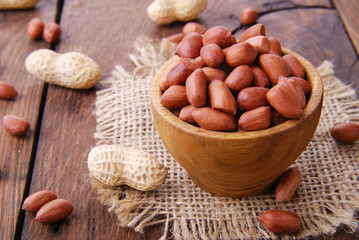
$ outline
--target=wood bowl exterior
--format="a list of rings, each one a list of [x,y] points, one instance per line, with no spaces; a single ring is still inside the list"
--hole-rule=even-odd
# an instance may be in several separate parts
[[[284,53],[296,56],[305,67],[307,79],[312,87],[312,92],[302,115],[299,119],[289,120],[279,125],[264,130],[254,131],[218,132],[206,130],[189,124],[179,119],[169,110],[160,104],[160,98],[162,94],[159,84],[160,77],[171,62],[175,57],[163,65],[154,77],[150,90],[152,115],[158,132],[166,148],[174,158],[188,173],[195,184],[204,190],[219,196],[240,197],[257,195],[269,188],[272,184],[300,155],[306,148],[313,136],[320,118],[323,100],[323,86],[319,74],[312,64],[299,55],[287,49],[283,48]]]

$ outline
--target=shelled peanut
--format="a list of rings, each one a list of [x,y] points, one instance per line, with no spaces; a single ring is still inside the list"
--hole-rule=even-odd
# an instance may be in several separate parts
[[[190,22],[184,26],[182,33],[168,38],[177,44],[176,53],[179,57],[174,59],[161,78],[160,85],[163,94],[161,98],[162,105],[173,111],[179,112],[179,118],[191,124],[200,126],[205,129],[217,131],[260,130],[279,124],[289,119],[297,119],[302,115],[311,91],[311,86],[305,78],[305,68],[295,56],[289,55],[283,55],[279,41],[266,36],[264,24],[256,24],[244,31],[238,41],[226,27],[218,26],[207,29],[198,23]]]

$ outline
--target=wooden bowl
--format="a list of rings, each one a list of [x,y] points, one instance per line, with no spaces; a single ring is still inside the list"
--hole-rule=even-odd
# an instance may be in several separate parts
[[[165,107],[161,105],[160,100],[162,93],[159,83],[161,76],[173,58],[163,65],[154,77],[151,87],[150,94],[152,115],[158,132],[166,148],[174,158],[188,173],[195,184],[204,190],[216,195],[234,197],[252,196],[261,193],[271,186],[280,175],[298,158],[308,145],[317,127],[321,112],[323,99],[323,87],[321,79],[317,71],[310,62],[299,55],[287,49],[283,48],[284,53],[296,56],[305,67],[307,79],[312,87],[312,92],[302,115],[299,119],[289,120],[276,126],[263,130],[256,131],[224,132],[219,132],[207,130],[191,125],[181,120]]]

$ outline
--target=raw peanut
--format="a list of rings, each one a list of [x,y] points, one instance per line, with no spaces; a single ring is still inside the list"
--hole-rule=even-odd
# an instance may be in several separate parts
[[[254,61],[255,60],[257,55],[257,51],[251,44],[244,42],[245,43],[241,43],[235,44],[229,47],[225,50],[225,60],[227,64],[231,67],[236,67],[240,65],[251,65]]]
[[[262,24],[257,24],[255,25],[254,25],[245,30],[241,35],[238,41],[239,42],[243,42],[248,39],[256,36],[260,36],[260,35],[264,36],[266,35],[265,26]]]
[[[184,0],[180,1],[174,0],[155,0],[149,5],[147,9],[147,13],[150,19],[155,22],[162,25],[168,24],[172,23],[176,21],[182,21],[187,22],[193,20],[206,8],[207,4],[207,0]]]
[[[227,113],[231,115],[235,115],[237,111],[237,106],[236,101],[233,95],[230,90],[226,85],[225,83],[219,80],[215,80],[211,81],[208,87],[208,93],[210,101],[210,103],[212,108]]]
[[[168,39],[168,40],[176,44],[179,44],[183,39],[185,35],[182,33],[176,33],[178,34],[174,34],[166,38]]]
[[[282,84],[277,84],[268,91],[267,95],[267,99],[271,106],[277,110],[280,114],[289,119],[297,118],[301,116],[303,112],[303,110],[298,100],[293,92],[284,85]]]
[[[276,184],[275,189],[275,197],[277,201],[281,202],[290,200],[298,187],[302,179],[302,174],[298,166],[296,166],[290,168],[283,173],[279,178]]]
[[[180,110],[179,117],[180,119],[190,124],[191,124],[195,125],[196,123],[196,122],[193,117],[192,114],[193,110],[197,109],[197,108],[191,105],[188,105],[184,107]]]
[[[177,64],[168,72],[167,77],[163,86],[164,90],[170,86],[175,85],[180,85],[184,84],[186,80],[191,73],[198,68],[198,63],[196,60],[187,58],[182,58],[178,64]]]
[[[252,81],[253,86],[264,87],[270,88],[270,82],[265,72],[255,65],[251,65],[250,67],[251,67],[253,74],[253,83]]]
[[[178,85],[174,85],[170,87],[162,94],[160,102],[162,105],[170,109],[174,109],[181,108],[189,104],[186,94],[186,90],[185,86]]]
[[[292,75],[296,77],[303,78],[305,77],[305,69],[301,62],[294,56],[290,55],[284,55],[282,58],[285,60],[290,67],[292,71]]]
[[[282,54],[281,45],[280,43],[276,38],[270,37],[268,38],[271,43],[271,52],[273,52],[279,55],[280,56],[282,56],[283,52]]]
[[[201,127],[208,130],[217,131],[231,131],[235,130],[236,126],[235,120],[233,116],[223,112],[207,107],[202,107],[204,108],[200,108],[193,110],[192,115],[195,120],[200,126]]]
[[[185,24],[182,30],[182,33],[186,35],[187,34],[191,32],[198,32],[200,34],[204,34],[206,31],[207,30],[205,26],[196,22],[189,22]]]
[[[271,44],[267,37],[263,36],[257,36],[250,38],[244,41],[248,43],[249,43],[253,46],[254,46],[256,50],[257,50],[259,54],[269,53],[271,48]]]
[[[264,129],[269,127],[271,122],[271,111],[269,106],[263,106],[248,111],[242,114],[239,119],[238,122],[238,127],[244,130],[252,131]]]
[[[238,92],[243,89],[250,86],[252,82],[253,78],[253,73],[251,68],[247,65],[241,65],[237,67],[236,67],[228,76],[225,81],[225,84],[233,91]]]
[[[181,62],[181,58],[178,57],[173,60],[165,70],[162,75],[160,79],[160,87],[162,91],[165,91],[169,86],[170,88],[171,84],[168,80],[167,75],[168,77],[168,74],[172,68]]]
[[[76,89],[88,89],[93,87],[101,78],[101,72],[99,67],[95,61],[83,54],[76,52],[71,52],[60,54],[48,49],[41,49],[33,52],[26,58],[25,65],[27,70],[38,78],[49,83],[52,83],[64,87]]]
[[[27,32],[30,38],[33,39],[37,39],[41,37],[43,31],[44,25],[43,21],[39,18],[35,18],[31,19],[27,26]]]
[[[1,0],[0,3],[0,9],[25,9],[34,7],[38,1],[39,0]]]
[[[195,58],[195,60],[198,64],[198,68],[202,68],[206,66],[205,65],[201,56],[197,56],[199,57]]]
[[[206,77],[207,81],[207,82],[211,82],[213,80],[218,80],[225,81],[227,74],[224,70],[217,68],[207,67],[205,67],[202,69]]]
[[[11,134],[17,136],[21,136],[26,134],[26,133],[29,129],[29,123],[25,118],[13,115],[5,115],[2,120],[2,124],[5,130]]]
[[[48,190],[42,190],[32,194],[26,198],[22,206],[22,210],[25,210],[31,213],[34,213],[38,211],[42,206],[51,201],[57,199],[57,196],[55,192]]]
[[[72,203],[65,199],[55,199],[43,205],[37,213],[35,219],[40,222],[43,223],[53,223],[61,220],[65,218],[70,215],[73,209],[73,207]]]
[[[307,97],[310,95],[311,91],[311,86],[308,81],[307,81],[304,79],[296,77],[292,77],[288,78],[281,76],[280,75],[278,82],[278,84],[288,81],[290,79],[294,80],[302,89],[304,93]]]
[[[278,125],[288,120],[288,119],[281,115],[277,110],[273,109],[271,113],[271,124],[274,126]]]
[[[59,40],[61,33],[61,29],[59,25],[57,23],[53,22],[49,22],[45,24],[43,30],[43,36],[44,40],[48,42],[49,43],[55,42]]]
[[[258,220],[261,221],[265,228],[270,231],[275,233],[282,234],[289,234],[295,232],[299,229],[301,220],[300,219],[299,215],[293,212],[282,210],[268,210],[258,216]]]
[[[241,112],[245,112],[258,107],[264,106],[268,106],[269,104],[267,100],[266,95],[269,90],[268,88],[262,87],[248,87],[243,89],[238,93],[237,98],[237,102],[238,108]]]
[[[177,117],[179,118],[180,113],[181,109],[170,109],[170,110],[172,113],[173,114]]]
[[[202,59],[205,64],[206,65],[210,67],[217,67],[221,65],[223,63],[224,59],[224,54],[220,46],[212,42],[212,44],[208,44],[203,46],[200,51],[200,54]]]
[[[0,81],[0,98],[5,99],[10,99],[15,98],[18,94],[18,93],[14,87],[12,85],[2,81]]]
[[[182,57],[183,58],[191,58],[193,59],[199,56],[200,56],[200,51],[202,47],[202,35],[196,32],[191,32],[184,36],[183,40],[178,44],[176,50],[176,54]]]
[[[347,122],[345,123],[341,123],[337,124],[331,128],[330,129],[331,136],[337,141],[339,142],[346,143],[351,143],[357,141],[359,138],[359,124],[357,124],[353,122]]]
[[[198,68],[187,78],[185,85],[186,92],[187,98],[190,104],[196,107],[202,107],[206,105],[207,97],[207,80],[204,73],[202,69]]]
[[[206,44],[214,43],[218,44],[221,48],[224,48],[229,46],[236,42],[235,38],[232,34],[227,28],[221,26],[217,26],[209,29],[204,33],[203,38],[203,45],[208,45]]]
[[[279,76],[289,77],[291,74],[291,70],[289,66],[280,56],[272,54],[261,54],[259,57],[259,64],[260,68],[264,71],[273,85],[277,84]]]
[[[249,8],[246,8],[242,11],[240,16],[241,22],[245,25],[250,25],[254,24],[257,20],[258,16],[258,13],[256,9],[248,7]]]
[[[110,186],[116,186],[127,185],[141,191],[150,191],[155,189],[162,185],[167,176],[167,169],[162,165],[151,155],[144,151],[133,148],[127,148],[117,145],[101,145],[93,148],[89,154],[88,159],[88,166],[91,178],[95,179],[101,183]]]
[[[294,80],[289,78],[288,81],[286,81],[282,83],[281,84],[285,85],[295,96],[295,97],[298,101],[301,107],[304,108],[306,104],[306,98],[304,92],[299,84]]]

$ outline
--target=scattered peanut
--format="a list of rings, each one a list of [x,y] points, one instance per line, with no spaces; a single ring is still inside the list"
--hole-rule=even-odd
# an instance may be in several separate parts
[[[26,198],[23,204],[22,209],[27,211],[31,213],[34,213],[38,211],[42,206],[51,201],[57,199],[57,196],[55,192],[48,190],[42,190],[32,194]]]
[[[299,229],[301,220],[298,214],[297,214],[293,212],[282,210],[269,210],[265,212],[258,216],[258,220],[261,221],[265,228],[275,233],[284,234],[288,234],[296,232]]]
[[[22,9],[31,8],[35,6],[38,1],[39,0],[1,0],[0,3],[0,9]]]
[[[242,11],[240,16],[241,22],[245,25],[250,25],[254,24],[257,20],[258,16],[258,13],[256,9],[248,7],[249,8],[246,8]]]
[[[43,31],[44,25],[43,21],[39,18],[32,18],[28,24],[27,28],[27,32],[30,38],[33,39],[37,39],[41,37]]]
[[[15,98],[18,94],[18,93],[14,87],[12,85],[2,81],[0,81],[0,98],[5,99],[10,99]]]
[[[88,167],[92,176],[103,184],[110,186],[115,186],[126,185],[142,191],[149,191],[158,188],[165,180],[167,175],[167,171],[154,157],[143,151],[132,148],[127,148],[115,145],[101,145],[92,149],[88,157]]]
[[[28,121],[25,118],[13,115],[5,115],[2,120],[2,124],[5,130],[11,134],[16,136],[20,136],[25,135],[27,131],[28,131],[30,126]]]
[[[172,23],[176,21],[190,21],[196,18],[206,8],[207,4],[207,0],[184,0],[180,1],[174,0],[156,0],[150,4],[147,9],[147,13],[150,19],[155,22],[162,25],[168,24]]]
[[[59,40],[61,32],[61,28],[60,27],[57,23],[53,22],[49,22],[44,25],[43,34],[43,39],[49,43],[55,42]]]
[[[101,72],[99,66],[90,58],[83,54],[76,52],[71,52],[60,54],[48,49],[41,49],[33,52],[26,58],[25,65],[27,70],[41,80],[64,87],[76,89],[87,89],[92,87],[101,79]]]
[[[43,223],[53,223],[61,220],[65,218],[70,215],[73,209],[73,207],[72,203],[65,199],[56,199],[47,203],[40,208],[36,215],[35,219],[40,222]]]
[[[352,122],[347,122],[345,123],[341,123],[337,124],[330,129],[330,133],[335,140],[339,142],[346,143],[351,143],[357,141],[359,138],[359,124]]]
[[[278,180],[275,187],[275,196],[277,201],[281,202],[283,201],[287,201],[291,199],[294,193],[298,187],[302,179],[302,174],[298,166],[294,167],[292,167],[282,174]]]

